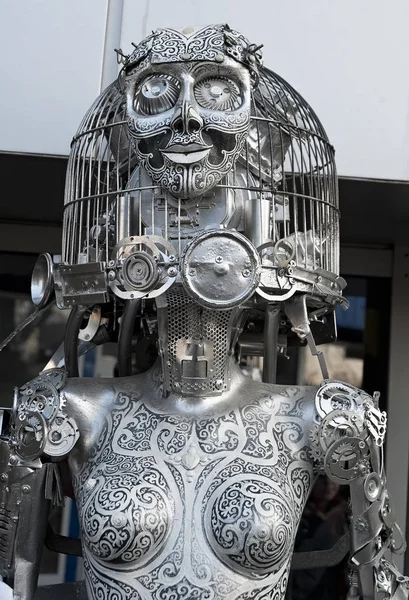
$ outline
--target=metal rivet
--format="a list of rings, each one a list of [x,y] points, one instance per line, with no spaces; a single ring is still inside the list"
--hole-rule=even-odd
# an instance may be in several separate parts
[[[13,456],[10,456],[9,462],[12,466],[13,465],[17,464],[18,460],[16,456],[12,455]]]
[[[194,27],[185,27],[182,32],[182,33],[186,35],[186,34],[190,34],[194,32]]]
[[[215,57],[215,61],[218,62],[223,62],[224,60],[224,55],[222,54],[217,54]]]
[[[181,55],[181,59],[185,61],[187,61],[191,59],[191,54],[189,53],[185,53]]]
[[[29,494],[31,490],[31,487],[28,485],[23,485],[21,489],[22,489],[22,493],[25,494]]]

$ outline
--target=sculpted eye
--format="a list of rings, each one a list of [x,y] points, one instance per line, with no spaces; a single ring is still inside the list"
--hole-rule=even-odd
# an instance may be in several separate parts
[[[195,97],[198,104],[204,108],[222,111],[229,110],[234,110],[240,107],[242,100],[239,88],[234,82],[226,78],[218,77],[204,79],[198,83],[194,90]]]
[[[164,75],[151,75],[142,82],[138,87],[135,94],[134,103],[135,110],[145,115],[155,115],[170,109],[174,106],[178,98],[180,91],[180,84],[177,80],[170,76]]]

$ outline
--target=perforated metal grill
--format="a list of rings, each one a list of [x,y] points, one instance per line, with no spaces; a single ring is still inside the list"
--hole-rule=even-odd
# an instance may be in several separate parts
[[[203,392],[222,391],[218,384],[220,382],[225,383],[227,357],[231,341],[231,331],[232,310],[218,311],[200,308],[192,299],[188,297],[181,286],[176,285],[166,292],[168,325],[167,332],[168,365],[170,373],[169,381],[172,388],[174,384],[174,375],[177,369],[178,358],[178,350],[177,345],[180,340],[199,340],[210,343],[213,348],[212,365],[212,371],[206,381],[200,382],[185,383],[185,389],[193,391],[203,390]]]

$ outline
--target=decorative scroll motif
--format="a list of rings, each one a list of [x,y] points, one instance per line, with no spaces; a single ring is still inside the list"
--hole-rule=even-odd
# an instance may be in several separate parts
[[[240,33],[230,29],[227,25],[214,25],[201,28],[188,27],[182,30],[170,29],[158,29],[150,36],[137,45],[132,53],[124,60],[127,68],[136,64],[151,53],[150,59],[152,64],[179,62],[186,60],[203,61],[214,61],[219,62],[223,61],[223,55],[227,54],[236,60],[245,64],[249,67],[254,68],[262,62],[260,48],[251,43]]]
[[[283,598],[296,528],[312,481],[311,461],[307,458],[308,432],[305,426],[305,410],[311,410],[312,403],[302,398],[300,394],[267,396],[258,387],[238,400],[236,407],[211,416],[192,417],[185,414],[162,414],[154,410],[145,399],[120,391],[90,458],[74,476],[76,495],[81,525],[89,600],[121,600],[149,598],[160,600],[243,598]]]

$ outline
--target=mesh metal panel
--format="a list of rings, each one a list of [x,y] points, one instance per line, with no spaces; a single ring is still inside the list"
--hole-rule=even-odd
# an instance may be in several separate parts
[[[181,286],[175,286],[166,292],[167,310],[167,326],[169,371],[171,388],[174,384],[173,375],[177,369],[178,353],[177,345],[180,340],[203,340],[210,343],[213,347],[212,373],[206,381],[185,384],[186,391],[196,392],[200,390],[204,392],[220,391],[216,382],[225,380],[226,360],[231,341],[231,330],[232,310],[218,311],[200,308],[192,299],[188,297]]]

